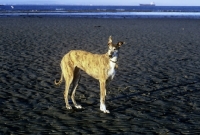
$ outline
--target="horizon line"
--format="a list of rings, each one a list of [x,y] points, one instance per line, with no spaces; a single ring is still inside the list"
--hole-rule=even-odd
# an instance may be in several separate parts
[[[139,5],[124,5],[126,4],[122,5],[119,4],[115,5],[111,5],[107,4],[109,5],[95,4],[0,4],[2,6],[4,6],[9,5],[7,6],[12,5],[52,5],[67,6],[141,6]],[[192,5],[156,5],[153,7],[160,6],[191,6],[198,7],[200,6]]]

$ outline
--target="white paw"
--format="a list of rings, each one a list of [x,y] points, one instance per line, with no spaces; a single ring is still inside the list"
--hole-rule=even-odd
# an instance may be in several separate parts
[[[110,113],[110,111],[108,110],[106,110],[106,106],[103,104],[100,105],[100,110],[104,112],[105,113]]]
[[[74,106],[78,109],[82,109],[82,106],[80,105],[76,105]]]
[[[101,110],[105,113],[110,113],[110,111],[108,110]]]
[[[69,105],[66,105],[67,110],[68,109],[72,109],[73,108]]]

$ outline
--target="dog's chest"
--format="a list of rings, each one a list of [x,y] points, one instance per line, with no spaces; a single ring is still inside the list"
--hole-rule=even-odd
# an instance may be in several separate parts
[[[113,79],[115,75],[116,71],[115,70],[116,63],[110,62],[109,65],[110,63],[110,67],[108,71],[108,78],[109,78]]]

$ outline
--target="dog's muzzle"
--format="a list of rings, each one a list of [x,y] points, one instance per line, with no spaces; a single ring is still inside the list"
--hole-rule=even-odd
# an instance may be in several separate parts
[[[114,53],[115,52],[110,52],[109,57],[110,58],[112,58]]]

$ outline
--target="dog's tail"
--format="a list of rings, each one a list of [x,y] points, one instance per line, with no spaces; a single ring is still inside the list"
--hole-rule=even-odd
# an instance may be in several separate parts
[[[61,73],[61,77],[59,81],[57,83],[56,80],[54,82],[56,86],[57,84],[57,86],[61,84],[63,80],[63,73]]]

